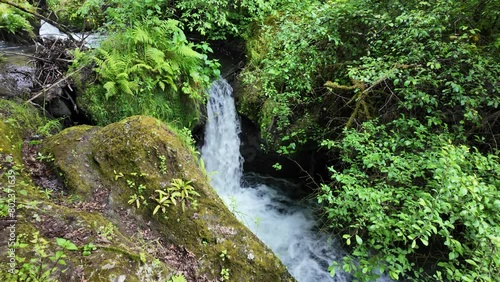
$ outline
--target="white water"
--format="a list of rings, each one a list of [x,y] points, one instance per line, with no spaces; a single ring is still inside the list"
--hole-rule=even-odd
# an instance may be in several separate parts
[[[209,92],[210,98],[207,108],[208,117],[205,132],[205,143],[202,149],[202,155],[213,186],[239,219],[279,256],[290,272],[299,282],[326,281],[345,281],[350,280],[346,274],[338,273],[335,278],[330,277],[327,268],[334,261],[342,257],[342,251],[328,240],[327,236],[315,230],[315,221],[311,213],[308,209],[293,202],[277,189],[262,184],[242,185],[242,164],[243,160],[239,152],[240,140],[238,136],[240,128],[232,96],[232,87],[224,80],[217,80],[212,86]]]
[[[49,38],[66,39],[69,37],[64,33],[63,33],[56,27],[42,20],[41,21],[41,26],[39,32],[40,37],[45,38]],[[105,36],[100,34],[94,33],[87,34],[81,33],[73,33],[71,34],[76,40],[85,41],[85,46],[92,48],[97,48],[101,41],[105,39]]]

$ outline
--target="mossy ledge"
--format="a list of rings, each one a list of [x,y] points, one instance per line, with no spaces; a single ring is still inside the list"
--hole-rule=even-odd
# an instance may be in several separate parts
[[[223,203],[208,182],[206,175],[200,171],[197,160],[191,152],[165,124],[153,118],[141,116],[134,116],[102,128],[85,126],[72,127],[48,139],[43,148],[43,154],[54,156],[54,164],[62,176],[71,194],[84,202],[95,202],[102,206],[102,216],[117,226],[118,231],[126,236],[133,236],[137,231],[154,235],[162,245],[182,250],[195,257],[190,262],[196,264],[189,269],[196,273],[188,275],[188,279],[194,281],[221,281],[221,269],[229,270],[230,281],[294,281],[281,262],[258,238],[239,222]],[[180,179],[193,182],[191,184],[200,195],[197,199],[197,205],[188,205],[184,212],[180,204],[169,206],[165,213],[152,214],[156,205],[151,198],[155,195],[155,191],[169,186],[173,179]],[[145,200],[139,207],[128,204],[129,197],[141,192]],[[139,192],[138,186],[146,187]]]

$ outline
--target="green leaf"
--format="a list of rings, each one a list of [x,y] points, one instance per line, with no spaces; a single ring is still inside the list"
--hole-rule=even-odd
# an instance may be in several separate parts
[[[56,238],[56,241],[58,245],[68,250],[73,250],[71,251],[78,250],[78,248],[75,244],[68,240],[63,238]]]
[[[423,245],[428,246],[429,243],[428,242],[427,238],[421,238],[423,237],[419,238]]]
[[[330,265],[332,266],[329,266],[328,270],[330,275],[330,277],[335,277],[336,273],[336,270],[334,265]]]
[[[399,280],[399,276],[398,272],[393,270],[394,271],[389,271],[389,275],[391,279],[398,280]]]
[[[363,242],[362,238],[356,234],[355,237],[356,241],[358,245],[361,245]]]
[[[154,210],[153,212],[153,216],[154,215],[157,213],[161,206],[159,205],[157,205]]]

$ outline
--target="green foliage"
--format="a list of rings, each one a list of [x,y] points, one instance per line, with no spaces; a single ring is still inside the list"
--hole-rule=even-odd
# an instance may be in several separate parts
[[[47,3],[48,8],[52,14],[56,17],[58,23],[80,31],[87,30],[96,29],[104,23],[104,14],[101,9],[105,1],[97,0],[48,0]]]
[[[160,173],[165,174],[166,174],[167,170],[166,161],[166,157],[164,155],[160,155],[159,157],[160,161],[160,166],[159,164],[160,168],[159,166],[160,170]]]
[[[83,248],[82,255],[85,256],[90,256],[92,252],[93,251],[97,250],[97,247],[92,243],[90,243],[83,246]]]
[[[111,241],[115,235],[115,226],[110,222],[105,226],[99,226],[98,230],[97,231],[98,235],[104,238],[109,241]]]
[[[230,277],[230,269],[222,266],[220,274],[221,276],[221,281],[229,281]],[[224,250],[222,250],[219,256],[221,258],[222,262],[225,262],[229,257],[225,248]]]
[[[200,104],[204,103],[206,94],[205,90],[213,77],[218,75],[218,63],[207,59],[207,55],[194,51],[211,52],[210,48],[205,44],[193,44],[188,42],[177,21],[171,20],[163,21],[153,17],[138,22],[134,22],[133,26],[123,31],[119,31],[102,43],[100,48],[93,55],[96,66],[95,71],[99,82],[95,85],[87,88],[83,97],[84,105],[98,124],[107,124],[135,114],[149,115],[174,124],[179,127],[189,127],[198,117]]]
[[[220,273],[221,277],[221,281],[229,281],[230,277],[230,270],[227,268],[222,268]]]
[[[146,189],[146,187],[142,184],[136,185],[138,184],[134,181],[129,179],[125,179],[127,184],[132,190],[136,190],[136,193],[135,193],[129,197],[129,199],[128,204],[133,205],[135,205],[137,209],[139,209],[141,205],[147,205],[147,202],[143,195],[143,194]],[[143,176],[145,175],[134,173],[129,174],[133,177],[139,176]],[[118,175],[115,175],[115,180],[119,178],[120,178],[120,174],[116,174]]]
[[[173,276],[167,281],[170,282],[187,282],[186,277],[185,279],[184,275],[180,274],[178,275]]]
[[[141,205],[141,202],[144,206],[146,203],[146,201],[143,195],[139,195],[136,193],[129,197],[129,199],[128,204],[133,205],[134,205],[134,203],[138,210],[139,209]]]
[[[332,1],[298,2],[267,18],[247,43],[249,62],[241,77],[247,89],[242,99],[241,110],[259,121],[263,135],[270,143],[271,147],[284,153],[293,153],[292,143],[298,148],[309,141],[321,142],[325,138],[332,139],[340,133],[342,128],[355,126],[376,116],[382,116],[383,121],[389,121],[402,111],[421,120],[430,115],[454,129],[465,125],[466,131],[483,133],[500,126],[493,124],[499,107],[498,78],[500,74],[498,48],[494,46],[498,36],[498,5],[490,1],[436,1],[432,5],[427,2],[411,1],[389,1],[379,2],[357,0],[353,1]],[[487,142],[494,143],[491,138],[499,138],[495,129],[489,136]]]
[[[261,19],[267,14],[272,13],[272,7],[275,1],[268,1],[256,0],[250,1],[246,0],[240,1],[216,0],[182,0],[175,3],[175,8],[181,13],[181,20],[191,31],[195,30],[210,39],[224,39],[230,36],[244,36],[249,24],[253,22]]]
[[[199,197],[200,195],[191,184],[191,181],[184,181],[184,180],[175,178],[172,181],[171,185],[165,189],[160,190],[156,190],[156,197],[152,199],[158,204],[153,211],[154,216],[158,211],[162,210],[162,213],[166,213],[167,209],[172,205],[176,205],[180,203],[183,211],[185,211],[186,205],[196,205],[196,201],[195,197]]]
[[[435,127],[432,135],[427,126],[414,119],[401,117],[389,123],[365,122],[360,130],[346,130],[342,142],[335,143],[334,147],[341,151],[342,169],[331,168],[333,182],[329,185],[323,184],[318,197],[319,203],[323,204],[331,228],[339,231],[347,244],[352,247],[352,254],[344,258],[342,268],[363,280],[373,279],[378,268],[394,279],[429,279],[423,269],[431,263],[437,265],[432,279],[455,281],[494,281],[500,274],[500,195],[497,190],[500,185],[500,162],[498,154],[483,155],[475,149],[451,142],[453,136],[443,127]]]
[[[18,103],[8,100],[0,99],[0,115],[4,118],[7,123],[11,124],[21,132],[24,136],[33,135],[38,135],[41,137],[47,137],[56,133],[62,129],[60,121],[55,119],[50,119],[43,116],[32,106],[26,103]]]
[[[32,16],[18,9],[6,4],[0,3],[0,31],[5,31],[11,34],[14,34],[22,32],[27,32],[30,37],[34,37],[33,28],[29,21],[32,17]],[[33,6],[26,1],[11,1],[17,4],[28,10],[34,10]]]
[[[15,281],[37,281],[41,282],[56,281],[55,277],[61,272],[60,266],[65,266],[66,264],[65,260],[66,256],[64,250],[75,251],[79,248],[72,242],[62,238],[56,238],[56,242],[63,250],[58,250],[53,253],[49,253],[50,242],[39,235],[39,232],[34,232],[29,243],[25,243],[26,234],[19,234],[15,246],[18,251],[16,253],[16,261],[20,268],[16,269],[15,273],[9,276],[10,279],[18,279]],[[18,252],[29,248],[33,252],[33,256],[28,260],[24,257],[17,255]]]

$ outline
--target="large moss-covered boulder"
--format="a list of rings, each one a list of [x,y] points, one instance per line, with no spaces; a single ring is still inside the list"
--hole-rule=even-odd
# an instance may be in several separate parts
[[[59,190],[54,175],[50,178],[48,166],[40,159],[51,158],[35,152],[43,133],[50,121],[38,115],[37,111],[32,107],[5,100],[0,100],[0,196],[0,281],[165,281],[178,272],[171,265],[176,261],[185,261],[180,257],[172,257],[168,260],[158,261],[155,254],[150,253],[143,247],[147,246],[142,239],[148,236],[132,237],[118,229],[116,224],[104,215],[104,206],[74,198],[74,194],[55,194],[63,191]]]
[[[132,238],[153,238],[155,243],[145,242],[144,253],[156,257],[170,267],[183,270],[189,280],[196,281],[293,281],[283,264],[260,240],[238,221],[226,207],[208,183],[207,177],[200,169],[193,150],[187,146],[164,124],[156,119],[140,116],[135,116],[102,128],[86,126],[69,128],[49,139],[44,146],[44,154],[53,156],[55,166],[63,177],[71,195],[80,203],[95,205],[98,215],[115,224],[119,233]],[[156,209],[160,197],[166,198],[160,208]],[[183,259],[172,260],[172,256]]]

